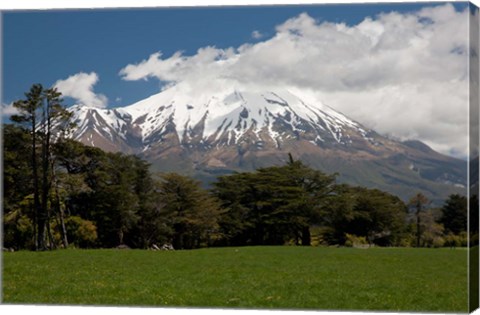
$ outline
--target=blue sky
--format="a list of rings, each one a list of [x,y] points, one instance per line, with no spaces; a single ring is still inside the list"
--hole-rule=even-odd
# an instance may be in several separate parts
[[[340,4],[134,9],[100,9],[2,12],[2,104],[4,116],[10,103],[18,99],[35,83],[62,88],[66,105],[80,104],[105,108],[129,105],[159,92],[167,83],[206,84],[220,76],[260,85],[283,85],[313,90],[317,99],[378,132],[402,139],[415,139],[423,141],[442,153],[463,157],[467,155],[468,99],[468,21],[470,17],[466,3],[429,3]]]
[[[249,7],[133,9],[103,10],[98,9],[71,11],[66,10],[46,11],[3,12],[3,103],[7,104],[22,97],[24,92],[34,83],[41,83],[47,87],[78,72],[97,72],[99,80],[94,89],[108,97],[108,107],[124,106],[142,99],[159,91],[159,84],[158,80],[123,81],[117,73],[127,64],[139,62],[158,50],[168,57],[177,51],[183,51],[185,55],[193,55],[200,47],[213,46],[220,48],[237,47],[245,43],[254,43],[275,35],[275,26],[303,12],[320,21],[344,22],[350,25],[359,23],[367,16],[374,16],[382,12],[398,11],[403,12],[414,11],[425,5],[420,3],[412,4],[324,5],[305,5]],[[252,37],[254,30],[264,35],[259,40]],[[73,102],[66,99],[67,104]]]

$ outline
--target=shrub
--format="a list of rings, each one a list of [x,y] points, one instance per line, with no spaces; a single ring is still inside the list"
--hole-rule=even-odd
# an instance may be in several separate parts
[[[8,216],[4,216],[3,235],[3,246],[7,247],[11,247],[17,249],[34,248],[34,228],[32,222],[29,217],[19,212],[13,212]]]
[[[90,247],[94,245],[97,239],[97,229],[93,221],[85,220],[78,216],[71,216],[66,219],[65,222],[69,243],[79,247]]]
[[[347,232],[346,237],[345,246],[350,247],[363,247],[364,245],[368,245],[368,243],[365,236],[357,236],[352,234],[348,234]]]
[[[461,241],[459,236],[452,233],[449,233],[449,234],[445,236],[445,241],[444,246],[449,247],[460,247],[461,245]]]
[[[432,247],[436,248],[443,247],[445,243],[445,239],[443,237],[437,236],[433,238],[432,243]]]

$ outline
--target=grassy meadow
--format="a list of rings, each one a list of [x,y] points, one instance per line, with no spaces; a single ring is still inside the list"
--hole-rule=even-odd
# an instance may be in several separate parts
[[[291,309],[419,311],[467,312],[467,251],[462,249],[373,248],[367,249],[278,246],[266,247],[214,248],[183,251],[109,250],[60,250],[48,252],[26,252],[3,253],[3,303],[14,304],[73,304],[177,307],[266,308]]]

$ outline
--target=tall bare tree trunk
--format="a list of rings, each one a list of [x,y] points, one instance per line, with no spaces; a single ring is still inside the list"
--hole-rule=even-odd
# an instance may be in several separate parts
[[[36,119],[35,115],[32,115],[32,171],[34,191],[34,209],[35,213],[36,233],[36,239],[35,250],[45,250],[45,220],[41,208],[39,188],[38,172],[37,155],[36,157],[37,141]]]
[[[430,203],[430,202],[427,197],[420,193],[418,193],[413,197],[411,198],[409,202],[409,206],[413,207],[417,211],[415,212],[416,218],[416,229],[417,227],[416,236],[416,246],[420,248],[421,242],[421,237],[422,233],[421,228],[421,214],[425,206]]]
[[[420,211],[421,207],[417,212],[416,217],[417,215],[417,238],[416,247],[420,247],[421,235],[421,226]]]
[[[62,239],[62,241],[64,248],[68,248],[69,244],[67,234],[65,223],[65,215],[64,208],[61,206],[59,190],[58,189],[58,180],[56,177],[55,169],[56,168],[52,167],[52,182],[54,183],[55,199],[55,207],[57,211],[57,213],[59,217],[61,229]]]
[[[43,133],[41,148],[42,154],[41,153],[42,161],[42,183],[41,206],[41,212],[43,217],[45,233],[49,240],[49,247],[53,246],[52,245],[52,237],[50,229],[50,218],[48,206],[49,189],[50,185],[49,180],[49,160],[50,130],[49,122],[50,124],[49,113],[49,105],[48,100],[45,106],[45,101],[42,101],[42,105],[43,115],[42,119]]]

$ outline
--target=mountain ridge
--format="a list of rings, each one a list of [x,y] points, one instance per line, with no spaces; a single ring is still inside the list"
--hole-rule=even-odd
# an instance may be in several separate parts
[[[402,142],[385,137],[297,90],[282,88],[252,91],[229,87],[211,94],[195,91],[180,85],[176,85],[130,106],[113,109],[101,109],[83,106],[70,107],[78,126],[72,137],[88,145],[97,146],[109,151],[137,154],[151,163],[153,169],[161,171],[177,171],[207,181],[219,174],[227,174],[233,171],[251,171],[259,167],[279,165],[285,162],[289,153],[313,167],[328,173],[339,172],[339,181],[387,190],[405,199],[420,190],[433,199],[446,198],[449,193],[461,193],[466,185],[466,162],[440,154],[416,139]]]

